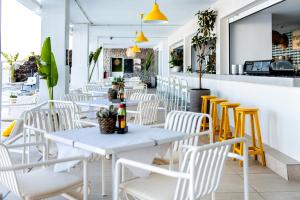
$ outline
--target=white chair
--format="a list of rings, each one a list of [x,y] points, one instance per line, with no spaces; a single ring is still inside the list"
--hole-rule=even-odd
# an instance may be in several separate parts
[[[131,95],[129,99],[129,100],[136,101],[148,101],[156,99],[156,95],[152,94],[136,93],[135,93]]]
[[[126,89],[125,92],[125,97],[126,99],[130,99],[132,94],[136,93],[140,94],[144,94],[145,92],[143,88],[141,89]]]
[[[184,146],[186,152],[182,163],[178,172],[140,163],[125,159],[119,159],[116,165],[114,185],[114,200],[129,199],[128,196],[134,197],[134,199],[161,200],[193,200],[200,199],[210,194],[213,200],[215,199],[215,193],[219,185],[222,174],[227,157],[231,157],[242,160],[244,163],[244,200],[249,200],[248,179],[248,150],[246,142],[244,138],[239,138],[219,143],[211,144],[199,147],[191,146]],[[151,172],[153,172],[149,177],[143,178],[138,178],[124,182],[120,182],[121,177],[125,175],[120,173],[125,171],[120,169],[124,167],[133,167]],[[232,145],[241,142],[245,145],[243,157],[236,154],[229,153]]]
[[[212,121],[210,115],[201,113],[188,112],[180,111],[172,111],[167,115],[166,122],[164,128],[168,130],[179,132],[186,134],[186,139],[179,141],[174,142],[173,149],[169,149],[169,152],[162,158],[164,161],[168,161],[171,165],[175,162],[181,162],[181,151],[182,146],[188,145],[199,146],[200,144],[200,136],[208,135],[211,144],[213,142],[212,125]],[[202,123],[207,117],[209,126],[208,130],[202,131],[201,126]]]
[[[68,197],[72,197],[68,193],[75,189],[82,187],[83,189],[83,199],[86,200],[88,199],[88,192],[87,169],[87,162],[85,158],[81,157],[76,157],[40,162],[36,163],[24,164],[13,165],[9,153],[9,149],[31,146],[42,145],[42,143],[30,143],[32,144],[16,145],[12,145],[7,147],[0,143],[0,183],[4,186],[9,190],[20,198],[26,200],[30,200],[43,199],[51,197],[60,195],[64,195]],[[35,167],[44,167],[55,164],[65,162],[73,161],[75,160],[79,160],[83,162],[83,178],[68,174],[69,173],[55,173],[52,169],[46,168],[39,169],[26,173],[17,173],[17,171],[24,170]]]
[[[84,102],[88,101],[92,99],[92,96],[89,94],[84,94],[80,93],[82,94],[78,93],[76,94],[72,93],[74,94],[67,94],[63,96],[62,100],[66,101],[77,102]]]
[[[158,121],[158,117],[157,119],[158,113],[158,108],[160,101],[156,100],[151,100],[149,101],[142,101],[139,103],[136,111],[127,110],[126,112],[128,117],[130,118],[131,116],[131,114],[134,118],[133,122],[134,124],[145,125],[152,125],[157,123]]]
[[[37,78],[35,77],[28,77],[26,81],[25,80],[24,85],[32,87],[34,84],[35,86],[37,82]]]
[[[88,93],[93,92],[102,91],[102,86],[98,84],[88,84],[84,86],[83,86],[82,90],[84,93]]]

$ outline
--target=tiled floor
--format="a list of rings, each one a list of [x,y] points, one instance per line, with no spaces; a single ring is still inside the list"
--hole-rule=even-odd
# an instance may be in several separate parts
[[[260,166],[260,165],[253,161],[251,161],[249,170],[250,188],[250,200],[300,200],[300,181],[287,181],[278,176],[268,169]],[[241,167],[239,167],[238,163],[230,160],[228,160],[224,172],[223,177],[216,195],[216,200],[243,200],[243,172]],[[91,183],[91,192],[89,199],[93,200],[100,199],[107,200],[111,199],[111,196],[102,197],[100,194],[101,184],[101,166],[99,162],[89,164],[89,180]],[[105,175],[108,181],[107,186],[107,191],[110,195],[111,192],[111,180],[111,167],[110,162],[108,159],[105,163],[106,172]],[[81,173],[81,169],[82,168],[78,167],[74,169],[73,168],[72,173],[80,175]],[[17,199],[14,195],[10,194],[6,199],[9,200],[13,200]],[[0,192],[5,194],[6,192],[4,188],[0,185]],[[60,200],[65,198],[59,197],[55,197],[50,200]],[[211,199],[210,197],[206,197],[205,200]]]

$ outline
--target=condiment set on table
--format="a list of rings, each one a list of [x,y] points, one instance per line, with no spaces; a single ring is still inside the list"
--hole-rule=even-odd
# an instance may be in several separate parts
[[[118,109],[113,105],[112,105],[108,108],[110,109],[102,108],[97,112],[97,117],[100,128],[100,132],[103,134],[111,134],[116,132],[119,134],[124,134],[128,132],[128,128],[126,118],[126,111],[125,94],[123,86],[118,92],[117,90],[117,98],[109,98],[109,100],[113,103],[119,103]],[[113,89],[109,92],[113,91],[115,93],[114,89]],[[116,122],[118,122],[118,126],[116,126]],[[113,97],[111,96],[109,95],[109,97]]]

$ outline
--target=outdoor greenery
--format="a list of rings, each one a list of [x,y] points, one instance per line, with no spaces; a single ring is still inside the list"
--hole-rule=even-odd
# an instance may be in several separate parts
[[[170,64],[170,68],[177,66],[183,66],[183,52],[179,51],[175,49],[173,49],[170,54],[171,57],[169,62]]]
[[[12,82],[14,79],[15,66],[16,62],[17,61],[19,57],[19,53],[17,53],[14,55],[9,54],[4,52],[1,52],[2,56],[5,58],[7,62],[10,67],[10,81]]]
[[[144,81],[147,80],[148,72],[148,71],[153,64],[154,58],[154,54],[151,50],[151,52],[148,52],[145,58],[143,63],[144,75]]]
[[[95,52],[91,52],[89,56],[89,72],[90,72],[88,80],[90,83],[93,74],[94,72],[95,67],[98,60],[100,54],[102,50],[102,47],[98,47],[100,48],[97,48]],[[93,66],[91,70],[90,67],[91,69],[91,64],[93,63]]]
[[[215,58],[212,57],[216,55],[211,53],[214,48],[215,48],[216,40],[217,38],[215,33],[214,33],[216,18],[217,20],[217,11],[208,9],[209,10],[199,11],[196,15],[198,19],[197,23],[198,25],[198,29],[196,34],[192,39],[192,43],[197,52],[198,59],[197,60],[199,64],[199,84],[200,90],[202,87],[202,74],[208,71],[213,71],[215,70],[211,68],[214,67]],[[213,62],[208,63],[205,67],[206,68],[203,68],[203,64],[206,56],[210,56]]]
[[[57,85],[59,76],[58,73],[57,67],[54,54],[53,53],[51,47],[51,41],[50,37],[47,37],[44,42],[42,48],[40,57],[37,57],[38,72],[41,78],[41,79],[45,79],[47,84],[48,90],[49,99],[52,100],[54,99],[53,88]]]
[[[108,108],[110,109],[104,108],[100,108],[100,109],[96,114],[98,118],[109,118],[116,117],[117,115],[117,108],[116,108],[112,105]]]

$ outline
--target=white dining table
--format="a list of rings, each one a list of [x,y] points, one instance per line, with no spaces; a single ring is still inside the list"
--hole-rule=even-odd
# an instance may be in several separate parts
[[[125,154],[130,154],[130,152],[135,152],[147,148],[153,148],[157,147],[161,145],[170,145],[167,147],[172,147],[172,143],[176,141],[181,140],[185,138],[185,134],[178,132],[168,130],[159,128],[152,128],[144,126],[129,124],[128,127],[129,131],[125,134],[101,134],[99,128],[99,127],[84,128],[64,131],[59,132],[45,133],[45,137],[47,141],[51,140],[74,148],[102,155],[103,156],[111,156],[112,162],[112,178],[114,178],[114,171],[115,165],[117,158],[121,158]],[[148,155],[138,155],[144,157]]]

